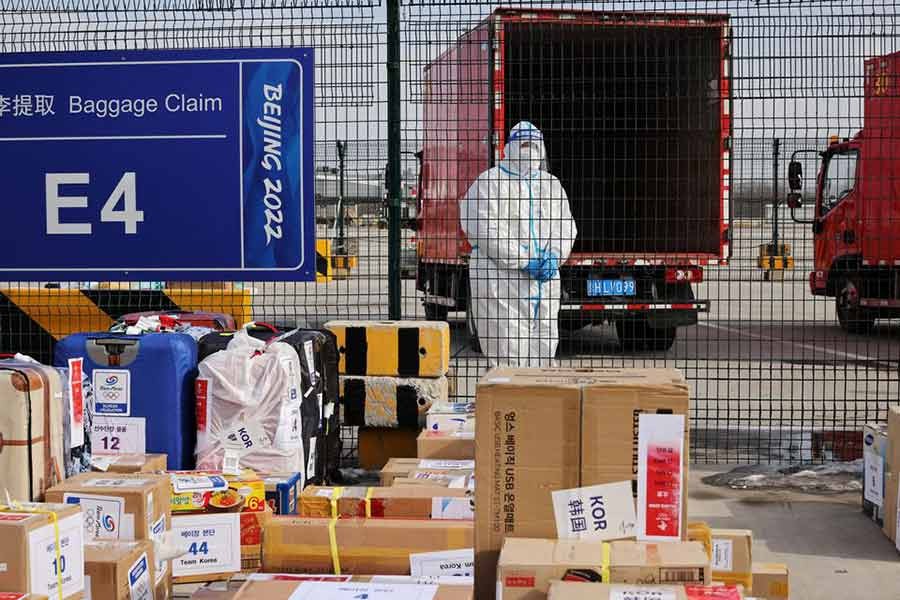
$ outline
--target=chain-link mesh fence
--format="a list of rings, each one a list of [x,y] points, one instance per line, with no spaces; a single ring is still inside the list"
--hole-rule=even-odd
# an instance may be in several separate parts
[[[888,0],[793,2],[726,0],[549,3],[429,0],[64,1],[0,1],[0,52],[252,47],[314,47],[316,54],[316,234],[328,273],[317,282],[6,282],[0,295],[0,349],[48,357],[54,340],[73,331],[105,328],[124,312],[181,307],[229,311],[239,319],[317,326],[332,318],[385,319],[398,313],[405,319],[450,319],[456,396],[468,399],[491,361],[549,362],[575,367],[668,366],[680,368],[692,384],[693,459],[711,462],[843,459],[859,453],[857,432],[866,421],[883,419],[886,405],[899,399],[900,344],[892,318],[900,293],[895,267],[897,184],[893,145],[900,120],[897,63],[871,60],[898,50],[898,4]],[[802,207],[788,208],[788,165],[797,149],[844,154],[817,194],[818,154],[803,153]],[[526,120],[542,131],[545,172],[523,182],[532,134],[507,145],[511,128]],[[390,54],[392,25],[399,28],[397,54]],[[488,168],[483,194],[470,187]],[[578,235],[566,224],[562,191]],[[399,72],[387,67],[399,55]]]

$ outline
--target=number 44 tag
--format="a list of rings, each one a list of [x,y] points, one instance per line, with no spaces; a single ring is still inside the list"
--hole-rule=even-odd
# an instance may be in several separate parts
[[[118,454],[135,453],[142,454],[146,452],[146,423],[144,418],[128,417],[106,417],[95,415],[90,435],[92,452],[96,454]]]

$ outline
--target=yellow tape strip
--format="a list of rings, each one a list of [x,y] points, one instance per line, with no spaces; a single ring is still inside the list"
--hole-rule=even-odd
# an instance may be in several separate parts
[[[54,529],[54,540],[56,573],[58,590],[59,600],[63,600],[64,597],[63,592],[61,553],[60,534],[57,514],[54,511],[34,508],[28,508],[21,505],[14,501],[11,506],[0,505],[0,512],[7,512],[12,511],[28,513],[49,515],[52,524]]]
[[[610,583],[610,571],[609,567],[610,563],[610,543],[604,542],[602,546],[601,581],[604,583]]]
[[[369,487],[366,494],[365,499],[365,514],[366,518],[372,518],[371,503],[371,498],[374,492],[374,487]]]
[[[339,517],[338,506],[338,501],[342,494],[344,489],[343,487],[334,487],[332,491],[331,499],[332,519],[336,519]]]
[[[336,536],[336,524],[338,519],[335,516],[329,523],[329,534],[330,548],[333,566],[334,575],[341,575],[341,568],[340,559]]]

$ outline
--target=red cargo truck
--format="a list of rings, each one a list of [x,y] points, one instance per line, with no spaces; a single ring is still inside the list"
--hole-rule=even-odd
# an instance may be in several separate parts
[[[704,265],[725,264],[729,255],[729,192],[731,117],[729,21],[728,15],[500,9],[464,36],[424,69],[424,140],[417,228],[417,288],[423,293],[426,316],[431,319],[445,319],[449,310],[467,310],[469,245],[459,225],[459,206],[473,180],[503,157],[503,144],[511,126],[528,119],[544,132],[549,166],[567,192],[578,232],[572,255],[561,270],[563,292],[559,323],[564,330],[607,321],[615,322],[622,346],[635,350],[666,350],[673,344],[677,327],[696,324],[699,312],[708,310],[708,301],[696,298],[693,286],[702,281]]]
[[[876,318],[900,317],[900,53],[865,60],[864,99],[864,128],[851,139],[834,139],[825,151],[801,150],[795,152],[788,170],[789,195],[787,201],[796,222],[812,224],[814,239],[814,269],[808,278],[812,294],[836,298],[836,311],[841,326],[851,333],[864,333],[872,328]],[[814,218],[809,222],[795,217],[793,210],[801,206],[802,163],[796,159],[804,152],[820,154],[821,162],[815,192]]]

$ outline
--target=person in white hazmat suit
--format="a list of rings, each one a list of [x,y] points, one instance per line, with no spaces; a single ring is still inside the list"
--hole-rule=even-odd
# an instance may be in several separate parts
[[[528,122],[520,122],[510,131],[504,157],[497,166],[482,173],[469,189],[460,204],[461,225],[473,249],[469,264],[470,304],[481,349],[492,365],[552,366],[558,343],[558,316],[561,292],[559,270],[570,254],[577,232],[571,213],[568,198],[559,180],[541,167],[547,161],[542,132]]]

